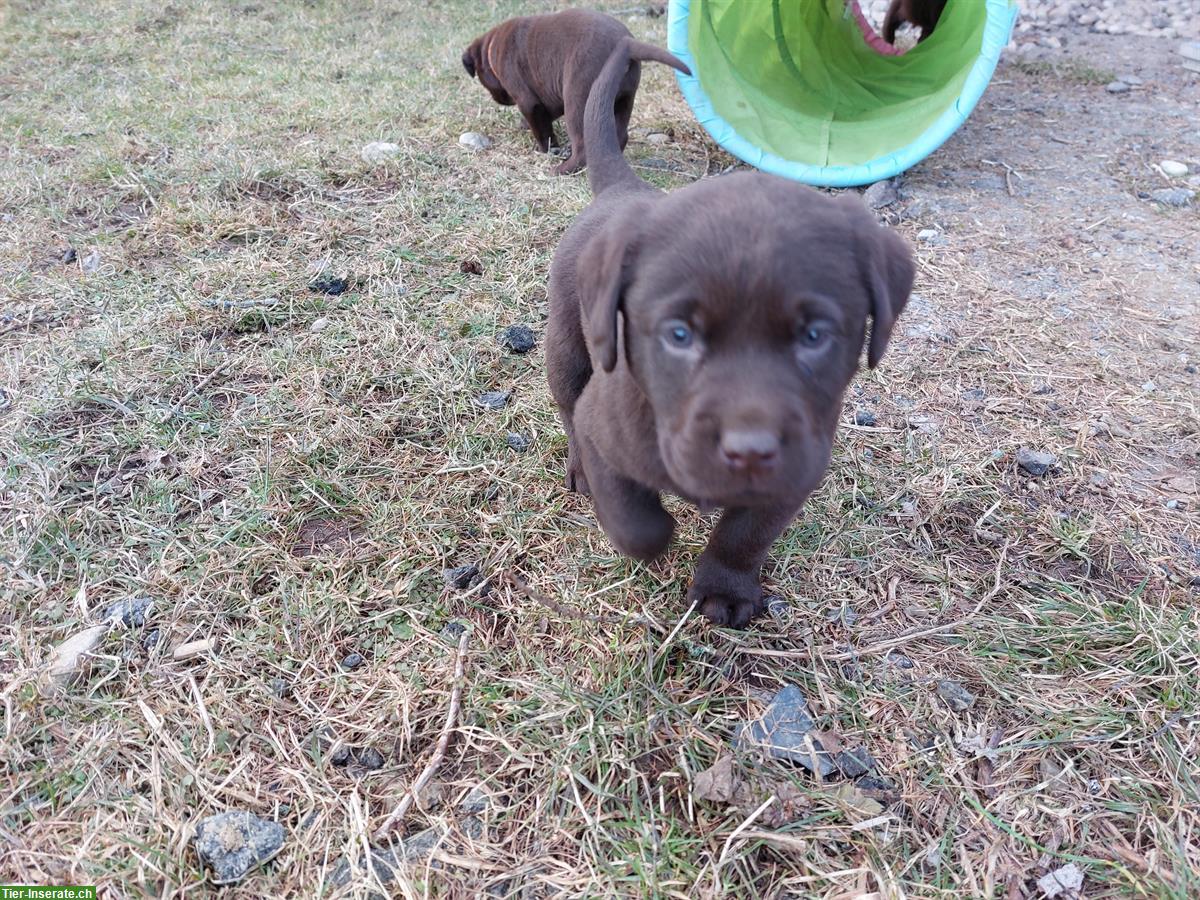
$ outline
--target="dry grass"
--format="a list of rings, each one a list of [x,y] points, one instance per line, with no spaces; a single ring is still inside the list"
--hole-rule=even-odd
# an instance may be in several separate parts
[[[679,548],[649,568],[614,555],[586,504],[560,489],[565,447],[544,382],[540,352],[516,358],[495,343],[502,326],[525,321],[541,333],[547,268],[557,236],[587,199],[583,180],[549,178],[518,125],[458,70],[460,47],[488,24],[542,2],[423,4],[410,10],[369,2],[162,4],[14,2],[7,13],[0,81],[0,648],[4,726],[0,739],[0,882],[101,884],[108,896],[176,896],[205,884],[190,841],[200,817],[245,808],[285,824],[284,850],[228,896],[316,895],[341,857],[357,859],[427,763],[446,721],[461,626],[469,629],[457,727],[433,784],[399,825],[398,836],[433,828],[439,847],[386,889],[401,896],[1029,896],[1045,871],[1076,860],[1090,896],[1195,896],[1200,889],[1197,456],[1197,230],[1194,211],[1154,211],[1132,194],[1153,180],[1139,146],[1115,133],[1093,137],[1109,161],[1087,170],[1089,197],[1057,192],[1069,149],[1030,136],[1068,134],[1085,119],[1073,100],[1050,122],[1022,105],[1048,77],[1010,70],[968,128],[907,180],[917,199],[897,226],[907,235],[940,222],[950,246],[921,250],[920,294],[884,367],[856,382],[830,477],[774,552],[768,579],[788,611],[741,634],[681,618],[683,587],[708,523],[684,508]],[[750,793],[732,806],[698,799],[693,782],[782,683],[800,685],[823,727],[869,748],[889,782],[883,815],[866,821],[834,784],[750,755],[735,761]],[[731,162],[705,142],[665,73],[647,66],[634,127],[674,129],[675,143],[654,147],[635,136],[629,154],[648,178],[674,188]],[[50,649],[129,595],[155,599],[147,626],[110,632],[81,677],[56,692],[41,685]],[[1060,462],[1042,481],[1022,477],[1012,460],[1019,446],[1050,448]],[[958,679],[979,698],[967,713],[951,712],[933,690],[941,678]],[[339,746],[374,747],[385,759],[375,772],[330,763]],[[490,585],[448,590],[442,569],[476,562]],[[305,288],[319,270],[351,276],[350,291],[331,297]],[[394,162],[369,167],[357,151],[376,138],[402,145]],[[1157,236],[1122,256],[1110,235],[1118,224]],[[468,128],[492,135],[495,149],[474,157],[455,143]],[[491,797],[478,821],[456,807],[476,785]],[[486,389],[513,392],[504,411],[483,411],[472,401]],[[171,651],[198,638],[215,642],[211,653],[178,662]],[[633,17],[634,31],[663,43],[663,20]],[[876,412],[876,428],[849,425],[857,406]],[[533,439],[523,455],[506,446],[510,430]],[[364,893],[372,877],[361,871],[345,891]]]

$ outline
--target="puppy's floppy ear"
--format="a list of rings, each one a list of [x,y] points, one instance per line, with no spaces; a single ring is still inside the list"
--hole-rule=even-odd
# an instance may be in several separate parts
[[[868,367],[875,368],[884,354],[896,321],[908,301],[915,276],[915,265],[910,247],[895,231],[879,225],[857,197],[847,198],[851,224],[857,235],[856,245],[859,249],[859,268],[870,299],[872,322],[871,333],[868,345]]]
[[[476,38],[462,54],[461,61],[464,68],[470,77],[474,78],[476,74],[481,42],[482,38]]]
[[[628,287],[637,238],[628,224],[629,217],[610,223],[591,237],[585,245],[576,262],[576,277],[583,330],[594,359],[605,372],[611,372],[617,364],[619,316],[624,293]]]
[[[876,367],[882,358],[897,319],[908,302],[915,277],[915,265],[911,250],[906,242],[893,230],[877,226],[873,242],[875,249],[868,278],[868,284],[871,296],[873,322],[868,350],[868,364],[870,368]]]

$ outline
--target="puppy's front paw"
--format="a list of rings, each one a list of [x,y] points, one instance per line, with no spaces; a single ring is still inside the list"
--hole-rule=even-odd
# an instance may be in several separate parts
[[[698,610],[715,625],[741,629],[766,612],[766,603],[757,576],[750,576],[730,570],[713,567],[699,567],[687,596],[689,604],[696,603]]]
[[[557,166],[552,170],[557,174],[561,176],[574,174],[584,167],[584,162],[573,155]]]

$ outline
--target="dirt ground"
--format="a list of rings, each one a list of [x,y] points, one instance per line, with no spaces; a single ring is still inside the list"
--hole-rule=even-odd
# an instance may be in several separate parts
[[[596,527],[589,503],[561,489],[566,446],[545,385],[541,352],[547,271],[557,237],[588,200],[584,179],[551,177],[511,109],[496,107],[458,64],[468,39],[510,14],[557,8],[549,0],[170,4],[21,0],[0,12],[0,883],[98,885],[113,898],[216,893],[197,851],[201,821],[233,810],[259,817],[245,853],[269,858],[223,895],[822,897],[1191,897],[1200,893],[1200,621],[1200,373],[1200,218],[1200,76],[1183,68],[1174,38],[1102,34],[1074,23],[1022,32],[971,120],[938,152],[896,181],[878,213],[912,242],[920,261],[916,291],[882,367],[855,380],[828,479],[774,550],[767,571],[773,615],[738,633],[685,616],[682,593],[712,519],[681,506],[678,546],[651,567],[619,558]],[[735,164],[703,135],[667,72],[646,66],[628,154],[642,176],[670,190]],[[787,684],[800,688],[823,746],[867,751],[872,772],[821,777],[734,741]],[[377,833],[433,759],[450,734],[431,781],[385,838]],[[665,44],[665,21],[636,13],[623,18],[639,37]],[[505,328],[525,324],[538,345],[521,355],[499,342]],[[1037,478],[1016,463],[1022,449],[1054,456]],[[61,645],[73,637],[92,651],[70,667]],[[482,153],[458,144],[466,130],[491,139]],[[213,829],[207,839],[237,851],[241,836]],[[394,144],[367,162],[364,146]]]

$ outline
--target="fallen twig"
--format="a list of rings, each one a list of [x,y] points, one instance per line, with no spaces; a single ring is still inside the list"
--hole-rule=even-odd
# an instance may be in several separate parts
[[[445,757],[451,736],[457,724],[465,666],[465,654],[470,635],[470,630],[464,630],[459,640],[455,662],[452,689],[446,719],[433,753],[428,763],[411,785],[408,790],[375,833],[376,842],[384,840],[392,829],[403,819],[420,793],[438,770]]]
[[[508,571],[502,578],[521,593],[561,616],[566,618],[606,625],[633,624],[639,625],[649,630],[655,628],[654,624],[642,617],[601,616],[582,612],[565,606],[531,587],[518,576]]]
[[[206,376],[199,382],[185,393],[162,417],[161,424],[166,424],[179,413],[185,403],[201,391],[217,377],[230,364],[231,360],[227,359],[220,363]]]

